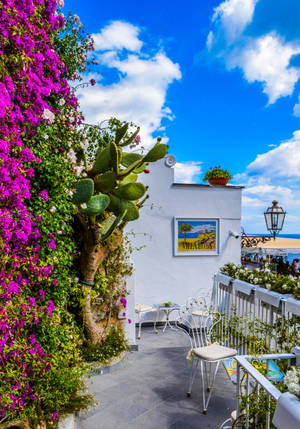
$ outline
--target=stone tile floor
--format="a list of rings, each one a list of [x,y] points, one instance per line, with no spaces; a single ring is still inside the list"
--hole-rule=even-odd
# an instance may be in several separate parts
[[[145,327],[142,331],[142,337],[139,343],[139,350],[128,354],[125,358],[111,373],[92,376],[89,381],[90,391],[94,393],[95,399],[99,402],[97,408],[85,413],[81,413],[78,420],[78,429],[217,429],[225,419],[229,417],[231,412],[235,407],[235,389],[221,365],[207,415],[201,414],[201,387],[199,378],[195,380],[191,399],[186,397],[186,387],[190,368],[187,364],[186,357],[189,346],[188,336],[179,331],[168,329],[163,333],[161,329],[156,336],[152,328]]]

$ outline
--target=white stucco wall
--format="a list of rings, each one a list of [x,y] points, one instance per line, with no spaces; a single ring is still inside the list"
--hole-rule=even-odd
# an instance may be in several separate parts
[[[241,188],[232,186],[220,187],[215,187],[204,185],[194,185],[174,184],[174,169],[166,166],[164,159],[149,165],[150,174],[142,174],[143,182],[149,186],[150,198],[145,206],[140,212],[140,219],[131,224],[127,225],[127,232],[134,229],[135,236],[132,240],[133,246],[146,246],[140,250],[134,252],[133,257],[135,268],[135,302],[150,305],[167,301],[172,301],[183,305],[189,297],[209,293],[212,287],[212,278],[221,266],[228,262],[240,263],[240,240],[229,236],[229,230],[240,232],[241,228]],[[174,256],[173,245],[174,216],[181,217],[204,218],[219,218],[220,235],[219,256]]]

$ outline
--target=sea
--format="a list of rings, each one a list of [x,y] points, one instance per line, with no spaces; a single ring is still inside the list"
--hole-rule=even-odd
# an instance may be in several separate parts
[[[278,237],[287,238],[296,239],[300,239],[300,234],[279,234]],[[290,263],[292,263],[294,259],[299,259],[300,261],[300,253],[298,254],[294,254],[288,254],[287,257],[287,261]],[[265,234],[248,234],[251,235],[267,235]]]

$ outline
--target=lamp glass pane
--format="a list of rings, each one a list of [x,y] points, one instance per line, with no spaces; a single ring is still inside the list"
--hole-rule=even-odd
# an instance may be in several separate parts
[[[285,217],[285,213],[283,212],[281,213],[279,213],[278,216],[278,230],[281,230],[283,227],[283,225]]]
[[[272,215],[271,219],[273,220],[271,220],[272,224],[272,230],[277,230],[278,228],[278,213],[274,213],[273,211]]]
[[[266,225],[268,230],[272,230],[272,213],[268,212],[267,212],[263,215],[265,215],[265,219]]]

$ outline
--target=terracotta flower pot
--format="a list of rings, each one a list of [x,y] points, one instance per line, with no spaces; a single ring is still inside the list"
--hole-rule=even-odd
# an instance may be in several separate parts
[[[225,186],[228,183],[229,179],[221,178],[215,178],[213,179],[209,179],[209,184],[214,185],[221,185]]]

